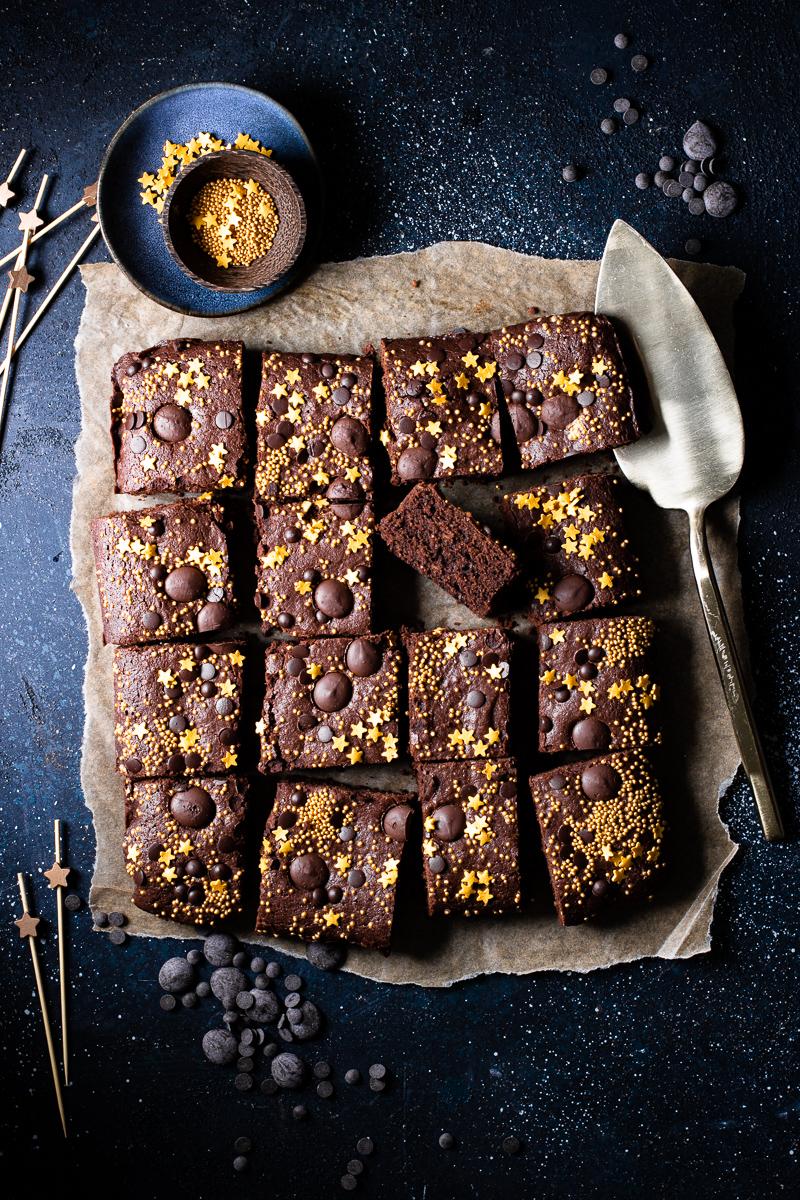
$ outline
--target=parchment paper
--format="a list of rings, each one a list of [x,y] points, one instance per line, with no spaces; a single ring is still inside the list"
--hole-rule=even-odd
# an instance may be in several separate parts
[[[122,861],[123,786],[114,766],[111,647],[104,647],[88,525],[93,516],[138,502],[114,496],[109,420],[110,366],[121,353],[180,336],[241,337],[249,349],[273,347],[292,351],[355,352],[380,337],[438,333],[460,326],[482,330],[526,318],[531,304],[549,312],[593,307],[597,263],[533,258],[479,243],[440,243],[419,252],[323,265],[295,291],[254,312],[223,319],[184,318],[144,298],[111,263],[81,267],[87,295],[76,344],[82,423],[77,446],[71,534],[74,588],[86,615],[89,642],[84,687],[86,714],[81,766],[82,789],[94,819],[97,848],[90,900],[93,906],[127,913],[130,934],[199,937],[195,930],[140,912],[130,901],[131,885]],[[559,969],[582,972],[643,957],[682,958],[709,950],[711,917],[721,872],[737,851],[718,815],[718,801],[740,761],[718,683],[694,586],[682,516],[662,513],[639,493],[633,505],[646,582],[646,610],[662,624],[664,649],[662,672],[666,737],[663,786],[672,839],[670,849],[672,866],[656,904],[616,924],[561,929],[556,922],[529,812],[523,814],[532,902],[525,914],[495,921],[429,921],[422,913],[421,887],[412,881],[406,888],[390,957],[351,950],[346,969],[379,981],[440,986],[491,971],[520,974]],[[677,262],[674,267],[695,296],[728,355],[732,345],[732,308],[744,281],[737,270]],[[730,501],[718,513],[709,540],[731,620],[742,644],[740,589],[736,557],[738,502]],[[475,626],[476,618],[427,581],[416,580],[404,609],[394,612],[393,586],[377,602],[386,604],[390,621],[409,616],[409,604],[426,625]],[[410,770],[387,767],[339,772],[338,778],[393,787],[414,786]],[[474,509],[490,508],[495,485],[473,484],[456,488]],[[581,469],[575,458],[549,473],[558,476]],[[280,949],[303,954],[303,945],[279,941]],[[241,926],[249,942],[261,940]]]

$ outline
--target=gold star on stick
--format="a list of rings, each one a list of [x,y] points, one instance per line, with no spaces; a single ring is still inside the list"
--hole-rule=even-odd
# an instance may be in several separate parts
[[[28,287],[35,277],[27,272],[26,268],[23,266],[18,269],[14,269],[8,272],[11,288],[17,289],[22,292],[27,292]]]
[[[25,148],[20,150],[14,164],[8,174],[6,178],[0,186],[0,208],[6,208],[15,195],[10,186],[27,152]]]
[[[0,388],[0,443],[1,445],[4,426],[6,400],[10,374],[10,364],[13,353],[21,293],[19,289],[10,285],[0,308],[0,331],[3,325],[10,301],[11,299],[11,324],[4,363],[5,369]],[[28,248],[33,230],[33,221],[38,219],[36,215],[48,181],[48,176],[44,174],[33,207],[28,214],[24,214],[20,219],[20,227],[24,229],[23,241],[15,265],[15,271],[25,267]]]
[[[56,891],[59,962],[59,981],[61,1017],[62,1051],[64,1082],[68,1085],[68,1036],[67,1013],[67,974],[64,931],[63,889],[67,886],[69,870],[61,865],[61,824],[59,819],[54,819],[54,830],[55,861],[52,867],[43,873],[49,882],[50,888]]]
[[[30,915],[24,876],[18,872],[18,884],[23,910],[23,916],[15,921],[20,931],[20,937],[28,939],[48,1051],[55,1093],[62,1127],[65,1139],[67,1135],[66,1120],[60,1079],[57,1064],[40,965],[36,940],[39,919]]]
[[[37,215],[36,206],[28,212],[19,213],[19,229],[24,232],[29,232],[32,236],[41,225],[45,222]]]

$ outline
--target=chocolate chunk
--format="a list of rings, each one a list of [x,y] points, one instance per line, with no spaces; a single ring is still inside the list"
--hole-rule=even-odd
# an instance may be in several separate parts
[[[325,579],[315,589],[313,594],[315,607],[324,615],[333,618],[342,618],[352,611],[354,601],[353,593],[347,585],[338,580],[332,579]]]
[[[427,450],[422,447],[408,447],[401,452],[397,464],[397,473],[403,481],[409,481],[421,479],[428,479],[434,475],[438,459],[436,453],[431,450]]]
[[[384,815],[382,825],[385,833],[395,841],[403,843],[407,840],[409,823],[413,814],[413,810],[409,804],[401,803],[392,806]]]
[[[599,751],[607,748],[611,737],[609,728],[604,722],[592,716],[581,719],[573,726],[571,734],[573,744],[577,750],[594,751]]]
[[[433,834],[438,839],[449,843],[457,840],[462,837],[466,826],[466,819],[463,809],[457,804],[448,804],[434,810],[432,816],[435,823]]]
[[[737,206],[738,199],[736,191],[732,185],[721,180],[717,180],[708,185],[702,194],[705,210],[713,218],[726,218],[734,212]]]
[[[193,786],[180,792],[175,793],[170,802],[170,810],[177,823],[183,827],[194,829],[204,828],[211,824],[216,814],[216,807],[209,793],[201,787]]]
[[[316,888],[324,886],[329,877],[329,868],[320,855],[313,853],[307,853],[292,860],[289,869],[290,877],[295,885],[304,890],[311,891]]]
[[[347,675],[340,671],[333,670],[328,672],[319,679],[314,687],[312,695],[313,701],[317,708],[328,713],[336,712],[346,707],[352,697],[353,691],[353,686]]]
[[[301,1087],[305,1081],[307,1073],[305,1064],[297,1055],[287,1052],[282,1052],[273,1058],[271,1064],[271,1075],[280,1088],[293,1089]]]
[[[542,420],[545,425],[556,430],[564,430],[580,415],[580,408],[575,399],[565,393],[557,393],[546,398],[542,406],[541,413]]]
[[[187,602],[198,598],[205,593],[207,586],[207,581],[203,572],[196,567],[190,565],[186,565],[175,569],[167,575],[164,585],[165,592],[172,599],[179,602]]]
[[[687,157],[698,161],[716,154],[718,149],[718,143],[712,130],[704,121],[696,120],[689,128],[684,135],[683,142],[683,150]]]
[[[218,602],[211,602],[204,605],[197,617],[197,628],[200,633],[210,633],[224,628],[231,622],[231,612],[227,604]]]
[[[380,645],[365,639],[357,639],[348,646],[345,657],[345,663],[351,674],[359,678],[369,677],[379,670],[382,660]]]
[[[607,763],[595,763],[586,767],[581,774],[580,779],[581,787],[586,796],[593,801],[607,801],[617,794],[621,785],[621,779],[617,771]]]
[[[555,586],[553,590],[553,599],[559,611],[565,613],[571,613],[579,611],[589,605],[594,597],[594,589],[590,581],[583,576],[570,574],[562,577]]]
[[[161,406],[153,415],[153,429],[157,437],[163,442],[174,443],[185,440],[191,432],[192,426],[192,419],[191,414],[187,409],[169,402]]]

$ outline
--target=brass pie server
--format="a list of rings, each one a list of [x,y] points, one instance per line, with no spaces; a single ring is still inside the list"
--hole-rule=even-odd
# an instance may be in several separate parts
[[[782,840],[784,832],[732,636],[708,552],[705,523],[707,507],[727,494],[737,481],[743,464],[744,438],[741,414],[734,387],[719,347],[694,300],[660,254],[628,224],[619,219],[613,224],[604,251],[597,284],[595,310],[619,322],[637,350],[648,385],[653,409],[652,429],[635,444],[614,451],[624,475],[636,486],[648,491],[660,508],[684,510],[688,516],[691,558],[703,613],[744,768],[752,787],[765,839]]]

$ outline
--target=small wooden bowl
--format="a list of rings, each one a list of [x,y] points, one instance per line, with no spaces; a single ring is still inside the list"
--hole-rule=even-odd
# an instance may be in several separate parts
[[[304,246],[307,230],[306,210],[302,196],[290,174],[270,158],[253,151],[231,149],[208,153],[196,159],[181,171],[167,194],[161,220],[165,241],[170,255],[177,265],[198,284],[217,291],[246,292],[263,288],[285,274],[296,261]],[[189,220],[191,205],[199,189],[209,181],[220,178],[253,179],[272,197],[277,210],[279,222],[274,241],[268,252],[246,266],[219,267],[194,241]]]

